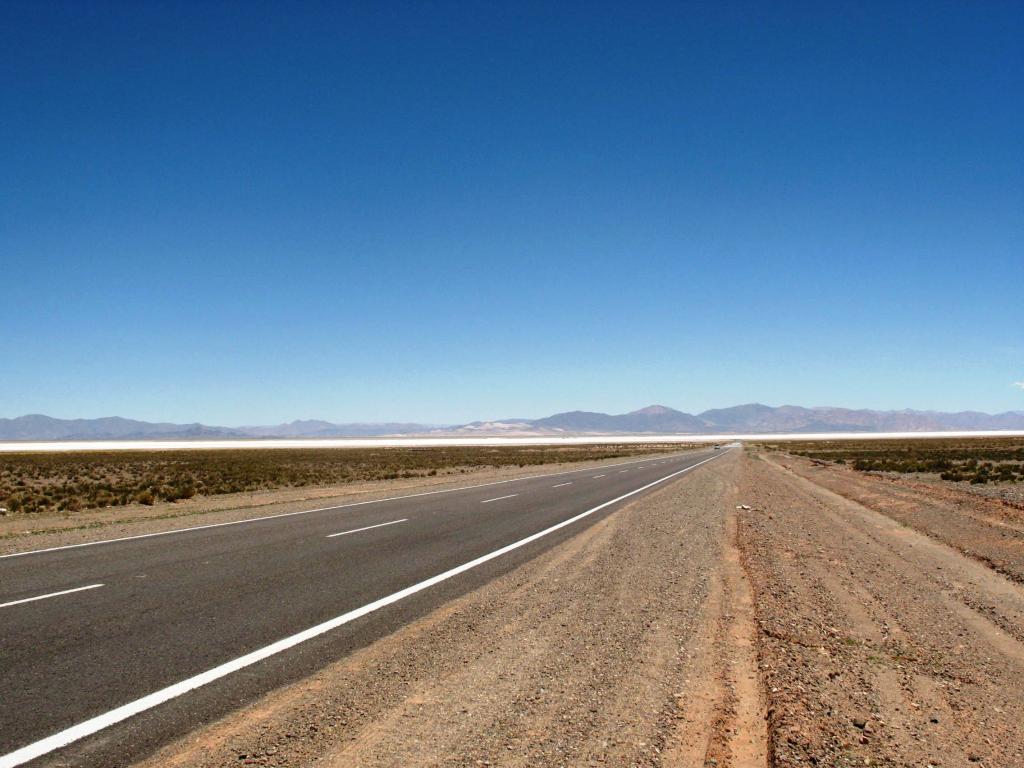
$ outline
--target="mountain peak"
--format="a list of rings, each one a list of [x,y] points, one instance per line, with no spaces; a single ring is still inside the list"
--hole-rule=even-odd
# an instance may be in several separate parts
[[[669,414],[680,413],[674,409],[663,405],[655,404],[629,413],[628,415],[644,415],[657,416]]]

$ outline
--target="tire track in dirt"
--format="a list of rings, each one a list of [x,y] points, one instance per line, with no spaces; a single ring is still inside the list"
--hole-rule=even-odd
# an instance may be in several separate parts
[[[873,544],[887,549],[900,560],[913,564],[917,572],[934,584],[937,595],[945,596],[947,607],[958,613],[967,621],[987,620],[996,625],[1001,632],[979,624],[978,628],[1010,655],[1018,654],[1024,641],[1024,588],[974,558],[964,557],[959,550],[913,530],[873,508],[867,507],[786,468],[779,468],[790,475],[804,491],[822,502],[822,508],[836,527],[848,535],[865,537]],[[1012,638],[1008,645],[1004,632]],[[765,458],[771,463],[778,467],[777,462]],[[835,510],[846,511],[838,515]]]
[[[1024,648],[1018,639],[1024,619],[1024,593],[1017,584],[958,551],[766,460],[743,458],[739,486],[751,509],[740,513],[740,543],[754,587],[763,678],[768,704],[772,765],[1006,766],[1024,764]]]
[[[737,490],[734,479],[730,478],[721,511],[725,524],[720,563],[705,606],[702,638],[691,646],[699,651],[691,669],[690,691],[686,706],[680,706],[676,738],[665,756],[665,766],[734,766],[738,768],[766,768],[768,761],[769,747],[763,696],[759,679],[753,594],[739,551],[736,508]]]
[[[873,509],[921,533],[939,540],[1019,583],[1024,584],[1024,512],[1007,504],[950,488],[935,488],[901,478],[881,477],[844,468],[815,464],[800,457],[787,456],[784,461],[771,457],[773,462],[820,487],[830,490],[849,500]]]

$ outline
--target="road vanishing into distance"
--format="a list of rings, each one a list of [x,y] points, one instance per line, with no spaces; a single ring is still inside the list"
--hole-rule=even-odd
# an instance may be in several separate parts
[[[360,503],[0,557],[0,768],[26,764],[124,765],[200,725],[249,702],[262,693],[305,676],[526,561],[634,499],[728,452],[704,450]]]

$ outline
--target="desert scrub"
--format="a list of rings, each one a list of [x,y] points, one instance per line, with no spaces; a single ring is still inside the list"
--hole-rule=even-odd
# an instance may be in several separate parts
[[[354,448],[200,450],[0,454],[0,507],[6,507],[8,514],[71,513],[84,509],[137,503],[145,505],[197,496],[292,487],[340,485],[351,482],[426,477],[464,472],[481,468],[522,467],[554,463],[617,458],[685,448],[679,445],[612,445],[570,446],[399,448],[360,449]]]
[[[871,440],[818,441],[788,444],[766,444],[765,447],[817,460],[850,465],[855,470],[867,472],[894,472],[904,474],[938,474],[942,480],[980,484],[995,482],[1024,482],[1024,438],[1006,438],[939,438],[923,440]]]

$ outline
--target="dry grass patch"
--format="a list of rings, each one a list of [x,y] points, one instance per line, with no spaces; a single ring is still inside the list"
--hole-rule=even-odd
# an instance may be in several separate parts
[[[73,513],[85,509],[173,501],[200,495],[214,495],[284,488],[328,486],[357,482],[458,474],[481,469],[609,459],[684,449],[684,445],[606,445],[586,446],[377,448],[373,449],[346,448],[199,450],[5,454],[0,460],[0,505],[7,515],[36,515],[44,513]]]

